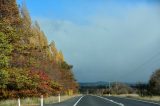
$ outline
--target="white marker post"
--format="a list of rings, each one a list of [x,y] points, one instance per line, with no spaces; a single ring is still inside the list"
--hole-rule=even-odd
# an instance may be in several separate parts
[[[58,94],[58,101],[61,102],[60,94]]]
[[[43,95],[41,95],[41,106],[43,106]]]
[[[20,106],[20,98],[18,98],[18,106]]]

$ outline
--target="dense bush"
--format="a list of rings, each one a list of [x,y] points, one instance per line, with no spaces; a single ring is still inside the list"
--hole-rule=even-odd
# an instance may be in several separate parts
[[[149,82],[149,92],[153,95],[160,95],[160,69],[158,70],[152,74],[152,75]]]
[[[0,71],[2,73],[0,74],[1,78],[2,78],[0,87],[1,89],[0,93],[1,95],[0,97],[3,98],[7,98],[24,97],[36,96],[45,95],[43,96],[53,95],[59,92],[60,92],[61,88],[59,84],[58,84],[52,80],[51,79],[47,74],[42,71],[38,70],[29,70],[23,69],[11,68],[13,69],[9,69],[6,71]]]
[[[133,93],[133,89],[127,85],[123,83],[114,83],[111,87],[111,94],[128,94]]]

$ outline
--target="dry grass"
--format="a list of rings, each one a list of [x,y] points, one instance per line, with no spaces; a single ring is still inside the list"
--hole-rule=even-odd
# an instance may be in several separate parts
[[[142,97],[137,94],[124,94],[120,95],[115,95],[113,96],[124,97],[136,99],[149,101],[156,102],[160,102],[160,96],[146,96]]]
[[[36,106],[40,105],[40,98],[25,98],[21,99],[21,106]],[[4,100],[0,101],[0,106],[17,106],[18,104],[17,105],[18,101],[19,100],[13,99],[11,100]],[[44,98],[44,103],[47,104],[57,103],[58,101],[58,96],[52,96],[50,97]],[[77,96],[79,95],[74,95],[72,96],[61,96],[61,102],[67,100],[76,96]]]
[[[58,96],[50,96],[52,97],[44,98],[44,103],[47,104],[57,103],[58,101]],[[61,96],[61,102],[62,102],[69,99],[74,97],[79,95],[74,95],[72,96]]]
[[[17,106],[17,101],[15,100],[2,100],[4,101],[0,101],[0,106]]]
[[[39,105],[40,101],[40,99],[38,98],[25,98],[21,99],[21,106],[35,106]],[[0,106],[17,106],[18,104],[18,100],[17,99],[14,99],[10,100],[1,100],[0,102]]]
[[[140,97],[142,96],[138,96],[136,97],[129,97],[131,98],[143,100],[151,101],[156,102],[160,102],[160,96],[148,96]]]

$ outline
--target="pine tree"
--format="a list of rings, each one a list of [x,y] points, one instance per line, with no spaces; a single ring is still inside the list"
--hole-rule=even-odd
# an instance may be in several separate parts
[[[7,23],[13,26],[19,25],[20,21],[19,12],[16,2],[16,0],[0,0],[0,19],[6,23]]]
[[[24,27],[28,29],[31,29],[31,18],[27,9],[25,1],[22,3],[21,12],[21,14]]]
[[[6,67],[8,67],[9,63],[10,56],[12,51],[12,46],[9,42],[7,36],[2,32],[0,32],[0,69],[2,69]]]

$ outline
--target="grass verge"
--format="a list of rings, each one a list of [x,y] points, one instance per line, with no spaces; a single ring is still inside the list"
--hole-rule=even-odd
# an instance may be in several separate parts
[[[36,98],[35,97],[31,98],[21,98],[20,102],[21,100],[21,106],[36,106],[40,105],[40,98]],[[8,100],[1,100],[0,102],[0,106],[17,106],[18,104],[18,100],[16,99],[12,99]],[[48,104],[57,103],[58,101],[58,96],[52,96],[50,97],[44,98],[44,104]],[[61,102],[62,102],[69,99],[74,97],[79,95],[74,95],[72,96],[61,96]]]
[[[137,95],[139,94],[125,94],[121,95],[115,95],[113,96],[123,97],[136,99],[140,100],[149,101],[153,102],[160,103],[160,96],[142,96],[144,97]]]

